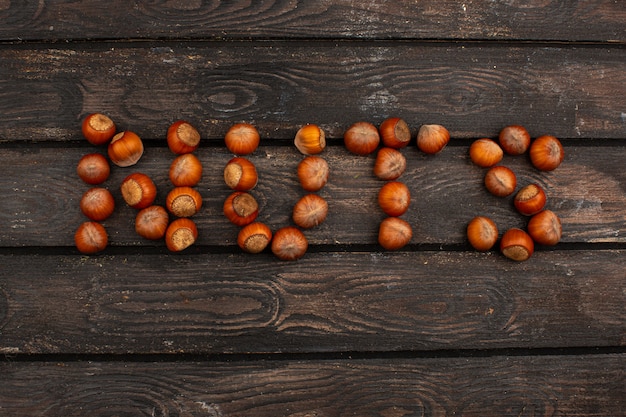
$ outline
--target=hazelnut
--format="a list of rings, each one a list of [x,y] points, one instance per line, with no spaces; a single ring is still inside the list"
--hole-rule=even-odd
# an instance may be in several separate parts
[[[417,147],[423,152],[427,154],[435,154],[441,151],[446,146],[450,139],[450,135],[448,131],[445,127],[435,124],[427,124],[420,127],[417,137]]]
[[[504,152],[510,155],[520,155],[527,151],[530,144],[530,136],[527,130],[523,126],[515,125],[511,125],[502,129],[499,134],[499,142]]]
[[[180,155],[173,160],[170,166],[169,173],[169,178],[173,185],[177,187],[187,186],[190,187],[196,186],[199,182],[202,176],[203,168],[202,164],[198,158],[192,153],[189,153]]]
[[[166,230],[165,239],[166,247],[173,252],[178,252],[183,250],[194,244],[197,239],[198,235],[197,227],[191,219],[185,218],[180,218],[171,222]]]
[[[237,238],[238,245],[243,251],[254,254],[263,251],[268,245],[272,239],[272,233],[269,227],[263,223],[258,222],[254,222],[243,227],[238,234],[238,240]]]
[[[343,137],[344,139],[344,144],[347,150],[356,155],[367,155],[375,151],[380,142],[380,138],[378,130],[372,123],[360,121],[362,122],[357,122],[350,126],[345,132]]]
[[[484,181],[485,186],[490,193],[499,197],[505,197],[512,194],[516,190],[517,181],[515,173],[510,169],[504,166],[496,166],[489,169],[485,174]]]
[[[515,261],[524,261],[528,259],[532,256],[534,249],[534,244],[532,238],[523,230],[516,228],[512,228],[505,232],[501,239],[500,248],[503,255],[508,258]]]
[[[91,153],[83,156],[79,161],[77,165],[77,175],[86,183],[92,185],[97,185],[102,183],[107,180],[110,174],[110,166],[106,157],[98,153]]]
[[[157,191],[156,186],[149,176],[142,173],[132,173],[123,180],[120,187],[122,196],[126,203],[131,207],[138,209],[142,209],[152,205],[156,197]]]
[[[325,220],[328,212],[328,204],[325,199],[316,194],[309,194],[302,197],[294,206],[292,216],[294,223],[299,226],[306,229],[319,225]]]
[[[535,243],[548,246],[554,246],[560,241],[562,234],[562,225],[558,216],[550,210],[544,210],[530,217],[527,228],[529,234]]]
[[[126,167],[134,165],[139,161],[143,154],[144,150],[143,144],[139,136],[133,132],[129,131],[125,131],[119,133],[114,136],[108,146],[108,155],[111,161],[116,165],[122,167]]]
[[[116,131],[116,127],[113,121],[106,115],[99,113],[92,113],[83,120],[82,127],[82,132],[87,141],[94,145],[102,145],[108,143],[114,135]]]
[[[237,155],[248,155],[256,150],[260,142],[260,136],[258,130],[253,125],[246,123],[239,123],[232,126],[227,132],[224,139],[227,149],[231,152]]]
[[[198,131],[189,123],[180,119],[169,126],[167,133],[167,141],[169,149],[175,154],[182,154],[194,152],[199,146],[201,137]]]
[[[308,242],[304,234],[297,227],[287,226],[276,231],[271,242],[271,250],[274,255],[280,259],[283,260],[291,261],[299,259],[305,254],[308,248]]]
[[[248,191],[254,188],[257,184],[258,180],[258,176],[255,165],[247,159],[242,157],[234,157],[226,165],[223,172],[226,185],[233,190],[242,191]]]
[[[299,129],[294,138],[294,144],[301,153],[305,155],[311,155],[318,154],[323,151],[326,145],[325,134],[323,130],[319,126],[312,124],[308,124]]]
[[[407,163],[405,156],[398,150],[388,147],[382,147],[377,153],[376,159],[374,165],[373,172],[376,177],[382,180],[395,180],[401,176],[406,169]]]
[[[546,195],[543,189],[538,184],[529,184],[518,191],[518,192],[514,198],[514,205],[520,214],[528,216],[531,216],[543,210],[546,203]]]
[[[411,133],[408,124],[402,119],[398,117],[390,117],[383,121],[379,127],[380,136],[384,146],[395,149],[399,149],[405,147],[409,144],[411,137]]]
[[[319,191],[321,189],[326,185],[329,175],[329,166],[325,159],[318,156],[307,156],[298,164],[297,171],[297,175],[301,185],[304,190],[311,192]]]
[[[545,135],[537,138],[531,143],[529,153],[532,165],[542,171],[551,171],[555,169],[560,165],[564,158],[564,150],[560,141],[554,136]]]
[[[259,206],[255,198],[250,193],[239,191],[235,191],[226,198],[223,207],[224,214],[230,222],[238,226],[244,226],[253,222],[257,218],[259,210]]]
[[[470,158],[474,164],[485,168],[494,166],[502,160],[504,152],[500,146],[493,140],[486,138],[475,140],[470,147],[469,152]]]
[[[169,223],[169,216],[165,208],[155,205],[140,210],[137,214],[135,220],[135,230],[138,235],[146,239],[155,240],[163,238]]]
[[[400,249],[410,242],[412,238],[412,229],[409,223],[398,217],[388,217],[381,222],[379,227],[378,240],[379,244],[386,250],[396,250]]]
[[[108,243],[108,236],[104,226],[97,222],[93,221],[89,221],[81,224],[76,231],[74,238],[76,247],[82,254],[93,254],[101,251],[105,249]]]
[[[404,183],[397,181],[391,181],[384,184],[380,189],[378,195],[378,202],[380,207],[388,216],[397,217],[405,213],[408,209],[411,201],[409,188]]]
[[[473,248],[479,251],[488,251],[494,246],[498,238],[498,230],[496,224],[490,218],[482,216],[475,216],[469,223],[467,227],[467,235],[469,242]]]
[[[84,215],[90,219],[96,221],[102,221],[106,219],[114,212],[115,204],[114,199],[110,191],[104,188],[94,187],[86,191],[83,195],[80,202],[80,208]]]
[[[169,192],[166,198],[166,207],[170,213],[178,217],[191,217],[200,211],[203,202],[202,197],[198,191],[190,187],[176,187]]]

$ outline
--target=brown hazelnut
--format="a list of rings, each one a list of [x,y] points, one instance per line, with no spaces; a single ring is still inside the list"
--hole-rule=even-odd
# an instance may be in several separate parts
[[[505,232],[501,239],[500,248],[503,255],[508,258],[515,261],[524,261],[530,258],[534,251],[534,244],[532,238],[523,230],[516,228],[512,228]]]
[[[499,197],[505,197],[512,194],[515,190],[517,185],[517,181],[515,173],[510,169],[504,166],[496,166],[489,169],[485,174],[484,181],[485,186],[490,193]]]
[[[380,138],[378,130],[372,123],[360,121],[362,122],[357,122],[350,126],[345,132],[343,136],[344,140],[344,144],[347,150],[356,155],[367,155],[375,151],[380,142]]]
[[[493,140],[486,138],[475,140],[470,147],[469,152],[470,158],[473,163],[481,167],[492,167],[501,161],[504,153],[501,147]]]
[[[115,204],[114,199],[110,191],[104,188],[94,187],[86,191],[83,195],[80,202],[80,208],[84,215],[90,219],[96,221],[102,221],[106,219],[114,212]]]
[[[546,195],[543,189],[537,184],[529,184],[518,191],[518,192],[514,198],[514,204],[519,213],[527,216],[531,216],[543,210],[546,203]]]
[[[294,206],[292,216],[294,223],[299,226],[306,229],[311,228],[320,224],[325,221],[328,211],[328,204],[324,198],[316,194],[307,194],[298,200],[298,201]]]
[[[405,147],[409,144],[411,137],[410,129],[407,123],[402,119],[398,117],[390,117],[383,121],[379,127],[380,136],[384,146],[395,149],[399,149]]]
[[[400,249],[410,242],[412,238],[412,228],[408,222],[398,217],[388,217],[381,222],[379,227],[378,240],[379,244],[386,250],[396,250]]]
[[[510,155],[520,155],[527,151],[530,144],[530,136],[527,130],[523,126],[515,125],[511,125],[502,129],[499,134],[499,142],[504,152]]]
[[[182,120],[179,120],[170,125],[167,132],[167,141],[169,149],[175,154],[182,154],[194,152],[199,146],[201,136],[194,126],[187,122]]]
[[[435,154],[441,151],[448,143],[450,139],[449,131],[443,126],[435,124],[427,124],[420,127],[417,137],[417,147],[423,152],[427,154]]]
[[[308,242],[304,234],[297,227],[289,226],[285,226],[275,232],[271,242],[271,252],[277,257],[282,260],[291,261],[299,259],[304,256],[308,248]]]
[[[298,164],[297,171],[297,175],[301,185],[304,190],[311,192],[319,191],[321,189],[326,185],[329,177],[329,166],[325,159],[318,156],[307,156]]]
[[[382,147],[377,153],[376,159],[374,165],[373,172],[376,177],[382,180],[396,180],[403,174],[406,169],[407,163],[405,156],[398,150],[388,147]]]

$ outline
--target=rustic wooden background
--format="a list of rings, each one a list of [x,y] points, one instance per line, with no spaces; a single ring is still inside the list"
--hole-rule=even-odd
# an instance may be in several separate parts
[[[554,0],[373,2],[334,0],[320,2],[174,1],[0,1],[0,376],[0,415],[5,416],[450,416],[624,416],[626,403],[626,8],[621,0],[559,1]],[[268,251],[255,256],[243,254],[236,245],[237,228],[227,223],[220,209],[228,191],[220,175],[230,155],[223,144],[223,134],[235,122],[253,123],[263,135],[260,147],[251,157],[261,177],[254,194],[262,205],[260,218],[275,229],[290,224],[291,205],[302,195],[294,170],[302,157],[292,145],[294,133],[305,123],[320,124],[330,141],[323,155],[332,167],[329,184],[320,192],[331,205],[327,222],[307,232],[309,251],[299,262],[281,262]],[[504,163],[517,171],[519,183],[540,182],[547,190],[549,207],[562,217],[564,236],[558,247],[541,248],[525,263],[512,263],[495,251],[480,254],[470,249],[463,233],[468,220],[479,213],[491,216],[502,229],[526,225],[509,201],[488,195],[481,184],[484,171],[469,162],[468,147],[475,138],[493,137],[508,124],[523,124],[533,136],[552,133],[564,142],[566,161],[552,173],[537,173],[525,157],[505,157]],[[142,171],[153,177],[159,190],[157,202],[163,203],[170,186],[166,172],[173,157],[164,140],[167,127],[178,118],[191,121],[204,137],[197,153],[205,167],[199,188],[205,204],[198,216],[199,242],[182,254],[169,254],[162,242],[147,242],[133,233],[134,211],[123,204],[118,185],[129,172]],[[414,197],[405,219],[414,226],[414,238],[404,250],[386,253],[375,241],[382,214],[375,204],[380,183],[371,173],[374,157],[353,157],[342,145],[343,130],[360,119],[377,124],[391,115],[405,118],[415,134],[421,123],[443,123],[453,135],[449,146],[438,156],[425,156],[412,145],[403,150],[409,166],[402,178]],[[105,185],[114,192],[118,209],[105,223],[112,243],[101,255],[84,257],[73,246],[74,230],[84,219],[77,205],[86,187],[74,172],[79,157],[95,150],[81,136],[80,123],[88,113],[106,112],[121,128],[138,132],[146,145],[145,155],[134,168],[115,168]]]

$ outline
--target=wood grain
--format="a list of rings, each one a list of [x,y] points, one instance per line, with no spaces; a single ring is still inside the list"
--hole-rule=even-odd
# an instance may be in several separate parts
[[[484,0],[461,3],[451,0],[396,1],[390,4],[375,2],[357,2],[342,0],[318,2],[294,2],[272,1],[259,3],[242,1],[216,2],[188,1],[152,1],[130,2],[118,0],[107,1],[71,1],[43,2],[31,1],[18,3],[7,1],[0,2],[0,39],[7,40],[119,39],[192,38],[224,38],[228,39],[257,38],[421,39],[460,39],[625,42],[625,12],[618,1],[602,0],[568,3],[553,1],[520,1],[494,2]]]
[[[89,362],[1,363],[0,368],[5,380],[0,385],[0,405],[6,414],[16,417],[39,415],[54,416],[108,416],[112,415],[181,416],[291,416],[400,416],[407,415],[430,416],[460,415],[465,416],[558,416],[620,415],[624,407],[624,355],[520,357],[388,359],[309,361],[270,361],[247,363],[217,362],[163,363]]]
[[[179,118],[187,119],[196,125],[208,141],[220,141],[229,126],[238,121],[254,122],[265,139],[291,140],[299,127],[307,123],[316,123],[324,128],[329,138],[340,139],[349,125],[362,119],[378,124],[388,116],[401,116],[416,130],[422,123],[441,123],[457,138],[493,137],[507,124],[523,124],[534,136],[549,133],[561,138],[625,138],[626,81],[623,49],[609,46],[570,47],[562,45],[547,46],[440,43],[435,44],[378,42],[266,42],[160,42],[139,46],[135,43],[75,44],[35,47],[30,44],[0,49],[0,141],[53,141],[82,140],[77,126],[88,113],[99,111],[110,115],[121,129],[134,130],[147,140],[162,139],[170,123]]]
[[[514,263],[494,254],[463,252],[435,252],[361,253],[339,252],[310,253],[297,262],[279,261],[270,254],[248,255],[214,255],[198,253],[178,256],[139,254],[88,257],[43,255],[22,256],[2,255],[0,259],[4,271],[14,271],[0,282],[4,307],[0,352],[28,354],[65,353],[193,353],[415,351],[457,349],[604,347],[625,345],[625,259],[623,251],[541,251],[525,263]]]
[[[77,177],[75,166],[82,155],[103,149],[88,146],[47,148],[33,145],[0,150],[0,195],[5,196],[4,210],[0,211],[0,245],[6,247],[74,247],[73,235],[79,224],[86,220],[79,208],[80,197],[90,187]],[[525,227],[527,218],[517,214],[512,204],[512,197],[502,198],[491,196],[482,185],[485,170],[472,164],[468,156],[468,141],[461,141],[462,145],[448,147],[437,156],[428,156],[418,151],[414,144],[402,150],[407,159],[408,169],[399,179],[408,185],[412,195],[409,211],[403,216],[414,228],[413,245],[459,245],[468,249],[465,228],[470,219],[478,214],[493,217],[502,234],[508,227]],[[563,243],[624,243],[626,234],[625,198],[626,176],[622,168],[626,155],[626,148],[619,146],[569,146],[565,145],[566,159],[556,171],[542,173],[534,169],[525,157],[506,156],[502,162],[517,172],[519,188],[532,182],[540,184],[548,193],[548,207],[560,215],[563,225]],[[323,225],[306,231],[311,245],[368,245],[377,252],[378,225],[384,216],[378,205],[377,193],[383,183],[372,175],[375,155],[365,157],[348,154],[341,142],[329,145],[322,155],[328,162],[331,169],[329,184],[318,193],[329,202],[329,214]],[[296,171],[302,156],[293,146],[274,146],[262,144],[255,154],[248,157],[256,166],[260,177],[258,186],[251,192],[261,205],[259,218],[274,230],[292,224],[291,211],[297,200],[305,194],[298,182]],[[155,180],[158,190],[156,203],[164,205],[167,193],[173,188],[168,177],[169,165],[175,156],[165,147],[149,147],[137,165],[127,168],[112,167],[112,177],[102,185],[111,190],[118,206],[113,216],[104,222],[109,232],[111,246],[164,247],[163,242],[143,240],[134,232],[135,211],[123,201],[119,188],[123,179],[132,172],[144,172]],[[203,197],[203,209],[194,217],[200,232],[198,244],[227,248],[237,252],[236,239],[239,228],[231,224],[223,214],[223,202],[231,192],[223,182],[223,168],[232,156],[224,147],[202,147],[196,152],[204,167],[203,178],[197,188]]]

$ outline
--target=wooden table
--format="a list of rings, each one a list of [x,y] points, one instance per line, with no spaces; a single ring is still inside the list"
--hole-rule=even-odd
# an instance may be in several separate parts
[[[0,416],[447,416],[625,416],[626,322],[626,10],[621,0],[551,1],[248,2],[88,1],[0,2],[0,354]],[[230,192],[221,178],[224,165],[232,156],[224,146],[224,132],[237,121],[255,124],[263,139],[249,159],[257,165],[260,183],[252,192],[261,205],[259,218],[274,230],[291,224],[291,207],[303,195],[295,171],[302,156],[293,145],[294,132],[307,123],[317,124],[327,133],[328,145],[322,154],[332,168],[328,185],[318,193],[329,202],[328,219],[306,233],[310,249],[298,262],[279,261],[269,250],[257,255],[244,254],[236,244],[238,229],[224,218],[221,205]],[[482,182],[485,171],[469,161],[468,146],[479,137],[497,138],[499,130],[510,124],[525,125],[532,137],[553,134],[563,142],[566,158],[557,170],[543,174],[532,167],[527,156],[505,156],[502,163],[517,172],[518,188],[533,181],[545,187],[549,206],[563,221],[563,238],[556,247],[539,247],[528,262],[515,263],[494,250],[482,254],[469,247],[465,227],[475,215],[489,215],[502,231],[527,224],[514,210],[510,199],[488,195]],[[118,185],[130,172],[141,171],[155,179],[160,205],[171,188],[167,173],[173,156],[164,140],[168,126],[181,118],[197,126],[203,139],[196,153],[204,165],[201,212],[194,217],[200,233],[196,244],[182,253],[169,253],[163,242],[142,240],[134,231],[135,212],[121,198]],[[446,125],[453,139],[439,155],[425,155],[412,143],[402,150],[409,164],[400,180],[409,186],[413,202],[403,218],[413,226],[413,240],[400,251],[385,251],[377,243],[378,224],[384,217],[375,200],[382,183],[371,174],[375,156],[352,156],[343,145],[343,132],[355,121],[381,122],[392,115],[406,119],[414,136],[422,123]],[[81,255],[74,246],[73,233],[84,220],[78,202],[87,188],[74,171],[82,154],[107,151],[89,144],[81,136],[80,123],[92,111],[111,116],[121,130],[136,131],[145,142],[145,154],[135,167],[114,169],[104,185],[116,196],[116,212],[103,222],[109,234],[109,248],[96,256]]]

